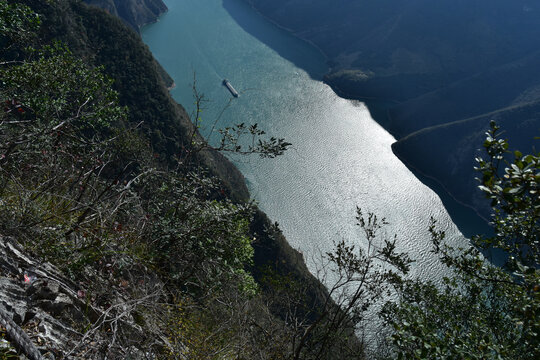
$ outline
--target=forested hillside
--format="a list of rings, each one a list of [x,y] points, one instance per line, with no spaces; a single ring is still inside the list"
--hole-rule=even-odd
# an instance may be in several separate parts
[[[69,359],[129,358],[210,358],[212,353],[241,353],[249,359],[258,354],[287,353],[294,349],[294,340],[313,319],[317,310],[329,305],[322,285],[309,274],[301,256],[288,245],[278,228],[251,204],[241,173],[218,151],[239,151],[267,157],[277,156],[289,146],[279,138],[268,142],[255,129],[251,135],[261,142],[247,150],[230,143],[237,138],[233,130],[217,150],[201,138],[185,110],[171,99],[153,58],[136,33],[104,11],[77,1],[0,1],[2,59],[0,93],[4,106],[0,123],[0,237],[2,253],[0,295],[0,335],[14,344],[0,348],[0,356],[15,357],[15,348],[36,360],[40,354]],[[299,284],[295,291],[284,294],[280,279]],[[292,312],[297,322],[292,328],[287,319]],[[288,295],[296,300],[287,303]]]

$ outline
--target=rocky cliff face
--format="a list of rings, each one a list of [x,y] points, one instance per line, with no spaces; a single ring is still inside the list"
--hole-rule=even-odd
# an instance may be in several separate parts
[[[102,8],[111,14],[117,16],[125,21],[131,27],[138,32],[140,27],[146,24],[156,21],[160,14],[168,10],[166,6],[161,0],[85,0],[85,2],[91,5],[97,6]]]

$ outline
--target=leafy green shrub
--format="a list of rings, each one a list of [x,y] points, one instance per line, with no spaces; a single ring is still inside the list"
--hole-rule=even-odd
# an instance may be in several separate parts
[[[196,173],[178,174],[155,173],[140,181],[141,195],[145,200],[148,214],[153,221],[146,236],[150,241],[156,260],[171,276],[181,284],[188,283],[218,285],[221,280],[233,275],[245,279],[238,285],[247,291],[253,288],[253,279],[243,271],[253,260],[253,250],[248,233],[249,218],[251,211],[250,206],[234,204],[227,200],[211,200],[211,196],[219,187],[214,181]]]
[[[537,359],[540,355],[540,273],[539,269],[540,201],[538,194],[538,184],[540,180],[540,154],[523,155],[517,151],[512,154],[508,152],[508,143],[500,137],[499,127],[492,121],[484,146],[488,155],[488,159],[477,158],[478,168],[482,175],[480,188],[492,202],[495,236],[488,238],[476,236],[472,239],[473,247],[456,249],[446,245],[444,232],[436,231],[434,222],[430,228],[435,252],[448,267],[451,273],[441,288],[428,282],[406,281],[400,289],[400,303],[388,303],[382,313],[384,320],[395,330],[390,340],[399,359]],[[490,264],[482,254],[494,250],[501,250],[507,262],[501,267]]]

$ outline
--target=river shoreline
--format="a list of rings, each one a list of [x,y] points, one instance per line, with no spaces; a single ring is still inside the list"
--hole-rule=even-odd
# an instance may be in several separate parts
[[[327,77],[332,73],[333,69],[329,64],[331,62],[330,58],[321,48],[311,41],[300,36],[290,29],[278,23],[274,20],[257,9],[250,0],[239,0],[245,3],[258,15],[281,30],[285,31],[293,37],[307,44],[318,51],[322,55],[329,67],[327,73],[323,75],[321,80],[331,88],[337,96],[344,99],[354,101],[361,101],[367,106],[374,120],[386,129],[392,133],[388,125],[391,121],[390,111],[392,107],[399,104],[399,101],[385,98],[358,96],[351,94],[340,88],[340,86],[333,81],[329,81]],[[447,210],[452,213],[452,218],[459,218],[462,211],[470,211],[480,219],[477,227],[479,231],[483,231],[490,221],[482,216],[479,210],[468,204],[457,199],[445,186],[439,179],[435,177],[420,171],[402,154],[395,151],[394,146],[392,146],[392,151],[405,166],[411,170],[420,181],[435,191],[440,198],[445,200]],[[474,234],[470,229],[470,224],[459,221],[455,224],[470,236]],[[396,142],[401,138],[393,133],[396,138]]]
[[[344,239],[353,244],[364,245],[364,239],[354,220],[357,207],[389,219],[388,233],[401,235],[400,250],[413,254],[417,260],[414,272],[417,276],[437,278],[445,271],[432,257],[426,256],[431,248],[428,231],[430,217],[436,218],[452,244],[462,244],[467,242],[451,220],[438,196],[417,179],[392,152],[391,145],[396,139],[372,118],[366,106],[339,96],[327,85],[311,76],[328,70],[325,57],[311,45],[256,14],[251,6],[240,0],[227,2],[227,8],[218,0],[202,3],[187,1],[171,4],[168,15],[158,23],[145,29],[144,37],[151,50],[175,79],[178,86],[173,92],[174,97],[189,108],[192,88],[186,82],[193,77],[193,64],[197,65],[197,85],[213,103],[203,113],[210,122],[219,117],[221,127],[230,127],[239,122],[259,123],[269,136],[282,137],[294,144],[294,149],[275,160],[231,158],[246,178],[250,192],[261,208],[274,221],[278,221],[289,244],[303,254],[310,270],[315,274],[319,265],[317,256],[331,252],[336,239]],[[241,99],[231,102],[230,95],[221,85],[223,78],[229,78],[243,91]],[[180,39],[178,32],[186,35]]]

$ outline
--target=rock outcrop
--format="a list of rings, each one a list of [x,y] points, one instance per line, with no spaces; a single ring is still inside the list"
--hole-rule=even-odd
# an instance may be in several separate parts
[[[27,355],[29,359],[78,359],[121,358],[140,359],[145,358],[138,347],[148,336],[142,326],[135,323],[133,315],[134,304],[139,301],[119,292],[113,292],[106,302],[99,304],[100,300],[81,285],[66,278],[60,270],[48,263],[42,263],[26,254],[14,238],[0,236],[0,315],[2,326],[7,329],[6,334],[14,348]],[[159,288],[159,283],[153,282],[154,287]],[[157,299],[146,298],[145,301],[153,301]],[[109,282],[104,278],[104,286]]]

